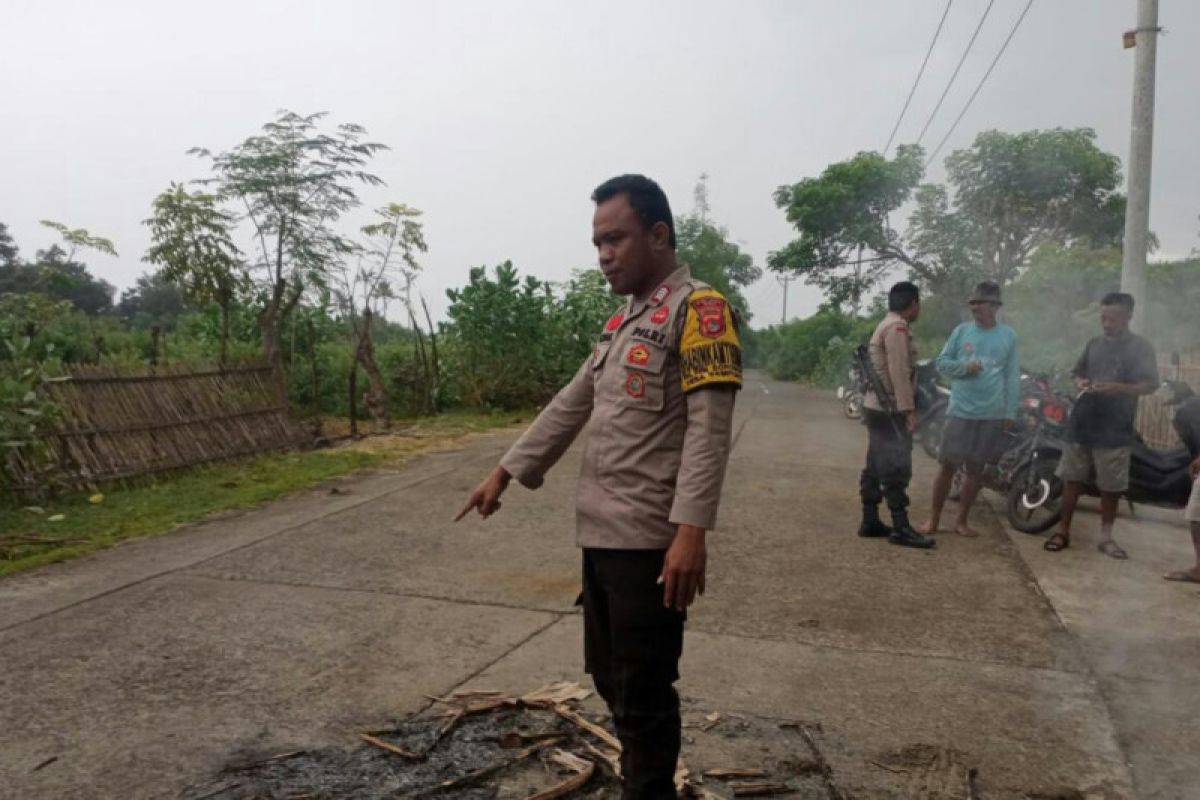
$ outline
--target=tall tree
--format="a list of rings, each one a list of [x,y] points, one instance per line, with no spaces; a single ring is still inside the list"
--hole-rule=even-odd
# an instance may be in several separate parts
[[[77,309],[89,314],[105,313],[111,310],[115,287],[102,279],[94,277],[83,263],[74,259],[81,250],[93,250],[116,258],[118,254],[111,240],[91,234],[88,230],[81,228],[71,228],[61,223],[50,220],[42,220],[40,224],[59,233],[65,248],[53,244],[49,249],[37,253],[35,266],[46,292],[52,296],[70,300]]]
[[[773,270],[796,273],[824,290],[832,301],[840,301],[867,293],[894,267],[904,266],[934,294],[957,295],[973,281],[986,277],[1004,284],[1016,278],[1040,243],[1053,242],[1063,245],[1112,246],[1121,240],[1124,199],[1116,190],[1120,182],[1119,159],[1096,148],[1094,131],[1054,129],[1013,134],[996,131],[982,132],[971,146],[947,157],[947,185],[921,184],[923,152],[917,146],[901,146],[892,161],[870,151],[830,166],[820,175],[777,190],[775,200],[801,235],[767,260]],[[888,218],[911,199],[916,200],[905,236],[892,229]],[[859,252],[865,253],[869,270],[857,270]]]
[[[53,298],[67,300],[78,310],[90,315],[102,314],[111,311],[115,287],[102,279],[93,276],[84,263],[73,260],[67,251],[56,244],[46,250],[38,251],[33,264],[19,270],[18,281],[24,284],[24,288],[16,290],[39,292]]]
[[[181,185],[173,183],[153,201],[153,215],[142,223],[150,228],[152,243],[142,260],[159,266],[162,278],[181,287],[188,300],[199,305],[211,302],[218,304],[221,315],[219,362],[223,365],[227,362],[232,307],[250,283],[240,252],[232,241],[231,230],[236,221],[233,216],[221,210],[215,195],[188,191]]]
[[[376,210],[377,221],[361,228],[367,242],[355,250],[352,267],[345,261],[335,272],[335,292],[350,324],[354,359],[362,366],[368,377],[367,405],[378,431],[386,430],[390,423],[385,379],[375,357],[373,334],[374,321],[383,315],[385,301],[394,297],[396,284],[403,287],[400,296],[414,331],[420,331],[411,295],[412,284],[421,268],[416,256],[427,251],[419,211],[404,204],[393,203]]]
[[[742,250],[736,242],[732,241],[726,228],[709,220],[710,208],[706,174],[702,174],[694,190],[695,206],[690,214],[676,217],[677,256],[680,262],[687,265],[694,276],[708,283],[724,294],[743,319],[749,320],[749,308],[741,289],[761,278],[762,270],[754,264],[753,257]]]
[[[142,274],[136,281],[134,286],[123,291],[116,306],[116,313],[132,327],[144,329],[153,326],[157,326],[166,331],[174,330],[178,317],[184,311],[185,303],[184,293],[178,284],[172,281],[162,272]]]
[[[19,249],[9,233],[7,227],[4,223],[0,223],[0,268],[8,268],[15,267],[19,260]]]
[[[336,232],[332,226],[346,212],[360,204],[355,185],[382,185],[382,180],[364,169],[369,161],[385,145],[363,141],[365,129],[355,124],[339,124],[331,134],[320,129],[323,113],[304,116],[285,110],[264,126],[262,134],[247,139],[230,150],[215,155],[197,147],[192,153],[211,159],[215,177],[206,182],[215,186],[219,201],[236,203],[250,224],[257,249],[251,272],[261,304],[258,322],[268,363],[282,368],[282,351],[279,332],[282,321],[291,314],[307,289],[327,289],[330,267],[354,250],[353,243]]]
[[[1004,284],[1014,279],[1040,244],[1051,241],[1065,246],[1081,245],[1094,248],[1119,245],[1123,236],[1125,199],[1117,190],[1121,182],[1120,159],[1097,148],[1093,129],[1055,129],[1010,134],[993,130],[980,133],[970,147],[953,153],[945,160],[952,196],[931,190],[918,193],[918,207],[910,221],[910,240],[919,254],[943,255],[947,242],[954,242],[974,264],[978,275]]]
[[[876,152],[861,152],[847,161],[830,164],[820,176],[777,188],[773,199],[801,236],[768,256],[768,267],[775,272],[792,273],[822,290],[832,302],[857,304],[899,262],[917,270],[924,269],[904,248],[901,235],[891,227],[889,217],[908,201],[922,176],[923,149],[916,145],[901,145],[891,160]]]

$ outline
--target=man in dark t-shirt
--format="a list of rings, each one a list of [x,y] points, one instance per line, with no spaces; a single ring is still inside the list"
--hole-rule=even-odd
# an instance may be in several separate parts
[[[1091,339],[1072,371],[1079,395],[1068,426],[1068,444],[1059,465],[1058,475],[1065,481],[1061,527],[1045,544],[1045,550],[1056,552],[1069,546],[1071,521],[1083,484],[1092,480],[1100,491],[1102,520],[1100,550],[1113,558],[1126,559],[1128,554],[1113,540],[1113,527],[1120,496],[1127,490],[1131,453],[1136,437],[1134,426],[1138,397],[1153,392],[1159,383],[1155,352],[1149,341],[1129,331],[1134,304],[1132,296],[1120,292],[1104,296],[1101,305],[1101,324],[1105,335]]]

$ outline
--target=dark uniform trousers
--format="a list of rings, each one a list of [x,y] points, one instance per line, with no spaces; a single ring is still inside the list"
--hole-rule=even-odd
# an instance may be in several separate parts
[[[904,415],[892,415],[870,409],[864,409],[863,421],[868,430],[869,443],[865,466],[860,478],[860,493],[864,506],[876,507],[884,499],[892,512],[905,511],[909,504],[907,489],[912,476],[912,435],[907,432]]]
[[[624,781],[623,800],[675,800],[673,780],[681,745],[680,701],[673,684],[677,681],[686,614],[663,606],[663,588],[657,581],[662,571],[665,550],[583,549],[583,596],[586,669],[611,712],[622,748],[621,765]]]

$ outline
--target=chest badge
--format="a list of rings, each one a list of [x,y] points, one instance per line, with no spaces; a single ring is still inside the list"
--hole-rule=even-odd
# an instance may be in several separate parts
[[[642,398],[645,394],[646,386],[644,377],[640,374],[635,372],[630,372],[627,376],[625,383],[625,388],[628,395],[634,398]]]
[[[670,318],[670,311],[669,307],[664,306],[659,308],[651,315],[650,320],[652,324],[663,324]]]
[[[636,344],[628,350],[627,359],[630,364],[641,366],[648,364],[651,355],[648,347],[642,344]]]
[[[651,304],[657,306],[661,306],[667,299],[670,296],[671,290],[668,286],[663,285],[657,288],[651,296],[650,301]]]
[[[624,320],[625,316],[623,311],[619,311],[612,316],[605,326],[605,331],[610,332],[616,331],[620,327]]]

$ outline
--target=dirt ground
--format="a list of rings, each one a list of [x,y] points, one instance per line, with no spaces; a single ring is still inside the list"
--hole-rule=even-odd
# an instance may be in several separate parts
[[[965,776],[974,769],[979,798],[1192,798],[1200,796],[1200,739],[1195,726],[1198,592],[1160,582],[1152,571],[1184,554],[1183,530],[1169,517],[1130,523],[1132,562],[1118,566],[1086,547],[1050,561],[1032,538],[1006,532],[988,507],[977,510],[981,539],[943,538],[936,552],[911,551],[854,536],[862,430],[843,417],[829,394],[753,377],[739,402],[738,431],[719,528],[710,535],[710,588],[690,616],[680,689],[691,723],[722,715],[713,732],[689,728],[684,757],[698,769],[759,766],[813,755],[779,724],[803,723],[831,771],[813,796],[855,798],[968,798]],[[0,582],[0,796],[18,798],[184,798],[247,754],[320,753],[359,759],[359,732],[386,727],[430,707],[428,697],[471,688],[521,693],[554,680],[588,681],[582,673],[572,504],[579,449],[572,450],[539,493],[513,488],[501,513],[487,522],[450,522],[466,495],[513,438],[505,433],[475,439],[457,450],[427,455],[399,469],[361,474],[252,512],[231,515]],[[926,502],[931,465],[918,454],[917,509]]]

